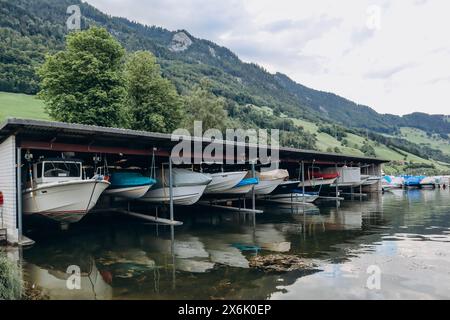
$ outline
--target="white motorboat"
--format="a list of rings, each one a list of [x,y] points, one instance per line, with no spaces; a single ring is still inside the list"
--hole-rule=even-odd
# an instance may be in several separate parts
[[[373,175],[374,176],[368,175],[361,175],[361,179],[365,182],[362,183],[363,186],[370,186],[376,184],[381,180],[381,176],[377,176]]]
[[[201,198],[206,188],[211,183],[212,178],[203,174],[184,169],[174,168],[173,171],[173,201],[175,205],[193,205]],[[142,198],[138,199],[146,202],[168,204],[170,201],[169,176],[169,170],[164,170],[164,172],[158,171],[157,182]]]
[[[383,190],[398,189],[402,189],[404,184],[404,179],[403,177],[387,176],[383,176],[382,181],[382,188]]]
[[[300,181],[299,185],[300,189],[304,184],[305,188],[318,188],[322,186],[329,186],[335,183],[337,179],[338,178],[332,178],[328,179],[322,178],[314,178],[306,180],[305,179],[304,183]]]
[[[299,186],[300,190],[304,188],[306,192],[315,192],[323,190],[329,188],[333,184],[334,184],[339,176],[338,172],[332,172],[324,173],[317,171],[313,168],[310,170],[308,170],[304,182],[300,181]]]
[[[435,188],[439,183],[439,179],[436,177],[432,176],[430,177],[424,177],[420,182],[420,187],[423,188]]]
[[[257,175],[259,182],[255,187],[255,193],[258,195],[267,195],[271,193],[284,181],[290,176],[287,170],[277,169],[275,170],[259,172],[258,171]]]
[[[358,187],[364,184],[369,178],[369,176],[362,177],[361,172],[361,168],[357,167],[350,167],[345,166],[337,168],[337,172],[339,175],[336,182],[331,185],[332,188],[336,187],[336,183],[340,188],[353,188]],[[325,170],[325,172],[336,172],[336,168],[330,168]]]
[[[239,171],[235,172],[223,172],[211,174],[204,174],[212,178],[212,182],[206,187],[205,194],[219,194],[223,193],[239,184],[249,172],[245,171]],[[250,189],[251,191],[251,186]]]
[[[247,194],[251,192],[254,186],[257,186],[259,182],[259,178],[243,178],[237,185],[230,189],[224,191],[223,194],[232,195],[243,195]]]
[[[138,172],[131,172],[123,171],[121,172],[112,172],[110,179],[111,186],[105,191],[105,195],[128,199],[133,200],[138,199],[144,196],[148,191],[157,181]]]
[[[90,179],[83,179],[82,174],[82,162],[77,160],[55,159],[53,160],[43,160],[33,165],[33,171],[30,178],[30,187],[23,191],[23,213],[27,215],[37,214],[64,223],[74,223],[79,221],[95,206],[100,195],[109,187],[110,183],[101,177]]]

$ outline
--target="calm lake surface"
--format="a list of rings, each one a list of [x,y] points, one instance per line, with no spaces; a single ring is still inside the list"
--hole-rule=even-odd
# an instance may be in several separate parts
[[[176,210],[175,217],[185,223],[180,227],[157,226],[119,215],[91,215],[65,233],[39,232],[33,231],[28,235],[38,243],[22,252],[26,279],[33,283],[52,299],[417,299],[450,299],[450,190],[398,190],[362,200],[357,199],[344,201],[337,207],[335,202],[320,204],[316,207],[298,208],[270,206],[264,207],[265,213],[256,215],[256,223],[250,216],[234,213],[225,213],[209,208],[193,208],[187,213]],[[267,273],[249,268],[249,260],[256,255],[283,254],[296,255],[316,264],[317,270],[288,272],[279,274]],[[72,265],[79,266],[81,271],[81,290],[67,290],[67,268]],[[379,290],[373,280],[380,271]]]

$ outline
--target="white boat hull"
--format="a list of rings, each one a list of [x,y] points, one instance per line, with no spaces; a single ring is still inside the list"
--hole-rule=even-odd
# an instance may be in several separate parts
[[[362,180],[358,182],[349,182],[337,183],[338,187],[343,188],[354,188],[362,186],[368,180],[366,179],[367,180]],[[336,186],[336,183],[334,183],[330,186],[333,188],[337,187]]]
[[[284,180],[285,179],[277,179],[275,180],[260,180],[258,184],[256,185],[255,186],[255,193],[258,195],[267,195],[273,192]]]
[[[238,187],[227,190],[222,193],[226,194],[239,195],[243,195],[247,194],[252,191],[253,186],[257,186],[255,185],[247,185],[239,187]]]
[[[300,182],[299,187],[299,188],[303,187],[303,184],[306,187],[316,187],[326,185],[332,185],[337,179],[338,178],[334,178],[332,179],[317,179],[305,180],[305,182]]]
[[[245,170],[240,172],[232,172],[218,173],[209,175],[212,179],[211,183],[207,187],[204,194],[218,194],[223,193],[231,189],[235,186],[242,180],[243,180],[247,173]]]
[[[107,187],[110,185],[109,182],[96,180],[79,180],[56,183],[51,183],[40,186],[32,190],[26,190],[23,194],[23,213],[27,215],[37,214],[64,223],[75,223],[81,220],[96,204],[98,199]]]
[[[134,200],[141,198],[148,192],[151,187],[151,185],[145,185],[143,186],[129,187],[123,188],[111,189],[107,189],[104,193],[105,195],[123,198]]]
[[[175,205],[181,205],[185,206],[192,205],[199,201],[205,190],[208,185],[195,185],[193,186],[189,186],[173,187],[173,201]],[[168,187],[160,188],[151,189],[146,193],[144,197],[140,198],[139,200],[152,203],[170,204],[170,191]]]
[[[369,176],[362,185],[365,186],[369,186],[374,185],[381,181],[381,177],[377,176]],[[361,179],[364,180],[364,178]]]

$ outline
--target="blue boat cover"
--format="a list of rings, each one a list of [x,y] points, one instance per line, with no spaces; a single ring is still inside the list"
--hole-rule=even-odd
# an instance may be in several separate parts
[[[255,185],[259,183],[259,179],[257,178],[246,178],[242,180],[233,188],[236,188],[251,185]]]
[[[151,185],[155,184],[156,180],[149,177],[143,176],[142,174],[135,172],[114,172],[111,176],[110,182],[111,184],[110,188],[120,188],[133,187]]]
[[[421,181],[423,180],[425,176],[410,176],[406,178],[405,177],[405,182],[404,182],[406,186],[419,186]]]

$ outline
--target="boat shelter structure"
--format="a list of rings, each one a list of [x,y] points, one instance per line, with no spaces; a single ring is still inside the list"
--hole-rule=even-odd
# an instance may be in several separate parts
[[[29,154],[36,160],[40,157],[54,157],[63,154],[68,157],[72,156],[83,160],[86,166],[97,167],[99,158],[107,158],[109,164],[120,163],[143,168],[150,168],[154,158],[158,166],[173,163],[170,158],[172,150],[180,141],[172,139],[172,135],[122,129],[36,120],[10,118],[0,125],[0,191],[3,195],[2,220],[0,227],[7,230],[8,242],[21,244],[22,238],[22,210],[21,195],[28,166]],[[281,147],[279,151],[279,166],[287,169],[291,172],[303,172],[303,180],[306,167],[338,167],[343,166],[360,167],[363,173],[374,175],[381,175],[381,165],[388,161],[380,159]],[[214,141],[223,145],[224,149],[228,147],[235,147],[245,153],[234,152],[234,157],[244,160],[230,166],[230,168],[251,168],[251,163],[261,165],[257,163],[258,159],[249,159],[250,150],[253,146],[247,143],[243,145],[235,141],[221,141]],[[192,158],[201,158],[203,149],[211,144],[211,140],[198,138],[190,138],[192,145],[200,139],[201,151],[193,147]],[[231,159],[226,159],[224,154],[223,163]],[[224,163],[225,171],[229,168]]]

